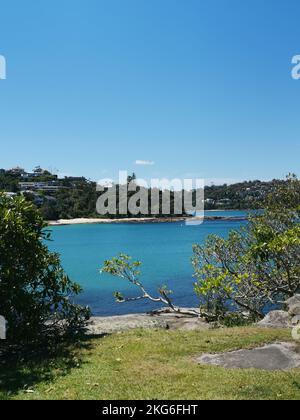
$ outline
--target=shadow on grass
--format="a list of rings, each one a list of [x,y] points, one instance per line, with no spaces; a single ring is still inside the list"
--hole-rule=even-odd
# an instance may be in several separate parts
[[[81,337],[76,339],[62,341],[41,346],[37,348],[30,346],[23,347],[22,349],[10,346],[0,348],[0,400],[10,399],[20,391],[30,393],[34,387],[39,383],[51,382],[56,378],[67,375],[73,369],[80,368],[84,362],[81,356],[83,350],[92,350],[91,337]]]

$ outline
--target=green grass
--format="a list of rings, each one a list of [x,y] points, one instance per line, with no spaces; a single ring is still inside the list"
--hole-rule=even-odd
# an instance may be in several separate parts
[[[135,399],[300,399],[300,371],[284,372],[269,372],[254,370],[227,370],[217,367],[201,366],[195,363],[195,357],[205,352],[219,352],[251,347],[281,340],[291,340],[290,332],[282,330],[266,330],[248,327],[196,332],[175,332],[159,330],[138,330],[85,341],[76,347],[70,346],[47,357],[43,355],[27,355],[22,359],[3,362],[0,367],[0,399]]]

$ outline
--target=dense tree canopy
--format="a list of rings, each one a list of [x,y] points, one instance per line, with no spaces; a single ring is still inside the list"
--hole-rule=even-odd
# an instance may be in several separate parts
[[[106,191],[98,192],[96,183],[83,177],[67,177],[60,179],[46,171],[30,174],[25,177],[21,174],[3,170],[0,169],[0,191],[13,192],[20,193],[20,182],[43,182],[56,187],[56,191],[42,191],[37,188],[33,190],[34,194],[26,194],[26,198],[36,204],[40,209],[42,214],[46,220],[67,219],[85,217],[101,217],[96,210],[96,204],[100,195]],[[253,181],[247,181],[230,185],[211,185],[205,187],[205,209],[253,209],[262,208],[266,195],[270,193],[280,185],[284,185],[285,181],[281,180],[274,180],[269,182]],[[169,214],[165,214],[161,210],[160,214],[141,214],[135,216],[139,217],[149,216],[170,216],[174,215],[174,192],[171,190],[171,208]],[[131,217],[130,213],[124,215],[119,211],[120,205],[119,195],[117,198],[117,214],[113,215],[107,213],[106,217]],[[137,179],[135,173],[128,177],[128,183]],[[128,202],[136,192],[130,191],[128,195]],[[117,193],[120,186],[116,185]],[[162,191],[160,191],[160,200],[162,196]],[[151,203],[149,197],[149,209]]]
[[[8,322],[8,337],[12,340],[29,340],[42,337],[42,335],[55,330],[58,325],[68,328],[79,327],[89,314],[88,310],[72,303],[72,297],[81,291],[80,287],[69,279],[64,272],[60,264],[60,260],[57,254],[49,252],[44,240],[50,239],[50,234],[45,231],[45,225],[42,217],[34,206],[21,197],[9,198],[0,193],[0,314],[4,316]]]

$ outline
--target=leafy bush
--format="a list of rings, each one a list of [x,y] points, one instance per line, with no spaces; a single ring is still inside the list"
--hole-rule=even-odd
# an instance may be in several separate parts
[[[195,284],[195,291],[199,295],[203,312],[209,317],[224,319],[229,310],[240,312],[247,311],[253,319],[262,318],[267,307],[281,305],[285,299],[294,295],[300,291],[300,181],[294,176],[290,176],[285,184],[277,186],[267,198],[264,207],[264,212],[251,217],[250,221],[246,228],[231,232],[227,240],[213,235],[208,238],[204,246],[195,245],[193,263],[197,280]]]
[[[59,256],[49,251],[44,241],[50,239],[50,233],[46,231],[44,222],[40,214],[32,204],[19,197],[12,199],[0,193],[0,314],[4,316],[8,322],[8,340],[18,342],[40,339],[46,334],[52,333],[57,334],[59,328],[64,332],[80,328],[89,315],[89,310],[73,303],[72,296],[77,295],[81,292],[80,286],[70,280],[62,269]]]

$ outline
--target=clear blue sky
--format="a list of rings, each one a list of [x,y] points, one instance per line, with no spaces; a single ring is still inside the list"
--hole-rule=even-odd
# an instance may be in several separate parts
[[[118,169],[133,170],[141,177],[177,177],[196,176],[208,179],[233,180],[282,177],[291,171],[299,174],[300,136],[300,82],[291,78],[291,58],[300,52],[300,0],[50,0],[11,0],[1,2],[0,52],[7,60],[7,81],[0,80],[0,138],[1,144],[0,167],[23,166],[28,169],[38,164],[47,168],[58,168],[61,174],[85,175],[91,178],[115,177]],[[135,165],[135,160],[148,160],[156,163],[150,166]]]

